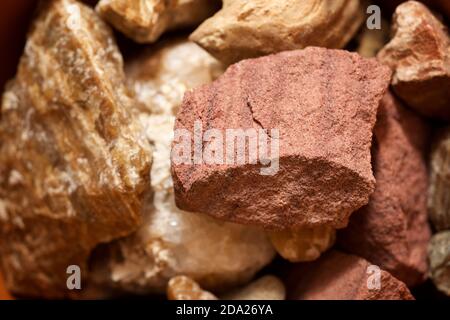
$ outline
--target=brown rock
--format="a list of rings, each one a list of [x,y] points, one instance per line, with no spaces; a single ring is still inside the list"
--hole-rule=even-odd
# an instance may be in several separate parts
[[[450,230],[441,232],[434,234],[430,242],[428,250],[428,254],[430,262],[430,276],[433,281],[438,289],[449,296],[450,296]]]
[[[66,286],[68,265],[80,265],[83,279],[88,275],[85,265],[90,250],[99,243],[127,235],[138,227],[141,221],[141,209],[144,196],[149,193],[149,174],[151,162],[150,147],[141,136],[142,128],[128,112],[133,103],[124,84],[125,78],[122,69],[122,59],[110,30],[91,9],[73,0],[45,1],[29,36],[16,76],[3,96],[0,127],[0,240],[0,265],[6,277],[5,281],[12,292],[29,296],[60,297],[70,294]]]
[[[277,251],[283,258],[293,262],[313,261],[320,257],[320,255],[334,245],[336,237],[336,231],[334,228],[326,226],[319,226],[319,227],[282,230],[283,231],[269,231],[268,233],[271,241]]]
[[[450,97],[450,52],[450,39],[444,25],[421,3],[414,1],[409,1],[397,7],[393,20],[393,39],[377,54],[380,61],[390,66],[394,72],[392,82],[395,93],[411,107],[415,109],[423,115],[443,120],[450,120],[450,109],[449,105]]]
[[[122,0],[100,0],[96,9],[102,17],[116,28],[135,41],[142,43],[151,43],[156,41],[164,32],[185,27],[189,27],[197,25],[210,16],[220,8],[218,1],[214,0],[142,0],[138,1]]]
[[[209,292],[204,290],[193,280],[185,276],[176,276],[169,281],[167,289],[167,298],[170,300],[218,300],[216,296]]]
[[[332,251],[323,255],[320,259],[313,262],[293,265],[287,276],[287,281],[288,299],[301,300],[415,300],[406,285],[387,272],[370,265],[367,261],[357,256],[344,254],[337,251]]]
[[[236,139],[231,134],[222,142],[230,147],[227,153],[224,147],[224,163],[216,162],[203,163],[197,154],[182,157],[182,147],[186,139],[177,139],[173,145],[172,168],[177,206],[184,210],[203,212],[226,220],[258,225],[274,229],[281,229],[319,226],[324,225],[341,228],[346,226],[351,213],[368,202],[368,198],[374,188],[370,159],[371,136],[379,101],[385,92],[390,76],[389,70],[372,59],[363,59],[358,55],[344,51],[310,47],[304,50],[284,52],[279,54],[240,62],[232,66],[214,83],[186,93],[175,126],[177,132],[190,133],[191,140],[187,141],[197,149],[201,138],[198,133],[193,139],[195,125],[210,129],[216,129],[226,137],[226,129],[252,129],[259,134],[259,139],[267,141],[272,153],[258,158],[269,162],[253,163],[241,156],[249,151],[250,147],[231,148]],[[266,145],[258,142],[259,152]],[[277,156],[277,143],[280,147]],[[219,144],[218,151],[224,146]]]
[[[235,290],[226,294],[221,297],[222,300],[285,300],[286,295],[286,291],[284,285],[281,280],[276,277],[271,275],[267,275],[260,278],[252,282],[246,286]]]
[[[356,50],[361,56],[369,58],[371,57],[375,57],[377,54],[384,46],[389,40],[389,30],[390,26],[388,21],[382,18],[381,23],[381,29],[376,29],[362,28],[362,29],[357,38],[358,46]]]
[[[447,0],[421,0],[419,1],[423,3],[429,7],[437,13],[439,13],[445,15],[449,18],[450,18],[450,2]],[[388,12],[389,14],[393,12],[397,6],[406,1],[404,0],[380,0],[376,1],[381,7],[382,5],[382,11],[384,12]]]
[[[340,49],[344,47],[353,37],[364,19],[364,11],[358,0],[337,0],[333,1],[323,0],[287,0],[283,1],[271,0],[224,0],[222,9],[211,18],[207,20],[191,35],[191,39],[227,65],[247,58],[251,58],[287,50],[301,49],[310,46],[315,46]]]
[[[450,229],[450,156],[450,128],[447,128],[440,132],[437,138],[431,154],[430,177],[430,182],[428,196],[428,201],[429,215],[434,227],[438,230]]]
[[[351,253],[358,255],[379,266],[410,286],[417,284],[424,280],[427,272],[426,249],[430,236],[430,232],[427,220],[426,192],[427,188],[427,170],[424,158],[424,152],[428,134],[428,127],[417,115],[406,109],[390,94],[386,94],[381,103],[374,132],[374,141],[372,151],[372,160],[375,178],[377,182],[375,192],[370,196],[369,204],[353,214],[350,220],[349,226],[338,233],[338,242],[342,248]]]

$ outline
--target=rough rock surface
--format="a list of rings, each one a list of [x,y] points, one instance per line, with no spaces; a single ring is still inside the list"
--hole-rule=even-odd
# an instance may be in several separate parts
[[[375,269],[371,269],[369,263],[365,260],[357,256],[344,254],[337,251],[332,251],[325,254],[319,259],[313,262],[299,264],[293,265],[288,273],[286,282],[287,286],[288,299],[301,300],[412,300],[414,299],[406,285],[385,271],[379,270],[379,280],[380,287],[377,287],[376,273]]]
[[[198,283],[188,277],[184,276],[176,276],[168,281],[167,292],[167,298],[170,300],[218,300],[216,296],[209,292],[202,289]]]
[[[4,93],[1,110],[0,137],[0,265],[4,273],[8,287],[15,293],[43,297],[61,297],[68,293],[66,283],[68,266],[75,264],[81,267],[82,276],[86,276],[85,263],[90,250],[96,245],[131,233],[141,223],[141,210],[143,199],[149,191],[151,156],[150,145],[141,137],[142,129],[128,111],[133,105],[125,85],[121,56],[115,44],[110,30],[90,8],[71,0],[57,0],[44,3],[31,31],[15,78]]]
[[[442,120],[450,120],[450,109],[449,105],[450,97],[450,52],[450,39],[444,25],[421,3],[414,1],[409,1],[397,7],[394,17],[393,30],[394,35],[392,39],[382,50],[378,55],[380,61],[390,66],[394,70],[392,82],[395,93],[411,107],[415,109],[423,115]]]
[[[423,120],[411,111],[405,108],[392,95],[388,92],[381,102],[374,131],[374,141],[372,151],[372,160],[375,178],[377,182],[375,192],[370,196],[369,204],[353,214],[347,228],[338,233],[338,243],[346,251],[358,255],[379,266],[410,286],[417,284],[425,279],[427,270],[427,246],[430,236],[430,232],[427,220],[427,184],[428,176],[424,156],[428,135],[428,127]]]
[[[242,288],[237,289],[222,296],[221,295],[221,299],[226,300],[285,300],[286,294],[285,287],[281,280],[276,277],[271,275],[267,275],[260,278],[252,282],[246,286]]]
[[[276,250],[283,258],[293,262],[313,261],[320,257],[320,255],[334,245],[336,237],[336,231],[333,227],[323,226],[324,227],[304,228],[297,229],[295,230],[291,229],[279,231],[270,231],[268,232],[270,239]]]
[[[449,296],[450,296],[450,230],[437,233],[432,238],[429,245],[430,275],[437,288]]]
[[[151,43],[156,41],[165,31],[198,25],[204,20],[214,14],[220,7],[218,1],[214,0],[113,0],[100,0],[96,8],[97,12],[107,21],[130,38],[141,43]]]
[[[3,278],[1,274],[0,275],[0,300],[9,300],[13,298],[11,296],[4,285]]]
[[[364,19],[364,12],[358,0],[337,0],[333,1],[323,0],[287,0],[283,1],[269,0],[223,0],[223,9],[206,21],[189,37],[227,65],[244,59],[256,57],[287,50],[301,49],[310,46],[315,46],[340,49],[354,36]]]
[[[450,229],[450,128],[447,128],[440,132],[435,143],[431,154],[430,177],[430,182],[428,196],[428,201],[429,215],[434,227],[438,230]]]
[[[143,104],[142,109],[138,109],[140,119],[146,130],[146,135],[154,148],[154,160],[152,170],[152,187],[154,191],[154,199],[147,204],[144,223],[137,233],[113,244],[108,248],[110,257],[103,263],[97,273],[108,278],[101,280],[116,287],[137,293],[156,292],[164,292],[170,278],[182,274],[190,277],[207,289],[221,289],[247,282],[261,268],[271,261],[275,253],[264,231],[255,228],[219,221],[207,215],[179,210],[175,205],[172,180],[170,173],[170,149],[176,112],[181,104],[184,91],[200,84],[211,82],[221,69],[216,60],[196,45],[185,40],[174,40],[165,43],[156,49],[152,48],[127,66],[127,74],[131,85],[135,90],[137,99]]]
[[[389,82],[390,70],[373,59],[363,59],[359,55],[345,51],[311,47],[303,50],[289,51],[261,58],[245,60],[229,67],[225,74],[210,85],[206,85],[186,93],[175,126],[176,131],[188,130],[191,140],[187,141],[197,151],[201,136],[195,127],[214,129],[226,137],[226,129],[253,129],[272,151],[258,160],[272,160],[269,168],[264,161],[250,163],[248,155],[243,163],[238,156],[249,152],[249,144],[234,149],[230,147],[236,139],[231,135],[223,139],[224,149],[218,138],[214,144],[217,150],[224,150],[225,163],[215,162],[208,164],[198,159],[198,155],[181,157],[186,138],[174,140],[172,156],[172,171],[177,206],[185,210],[203,212],[230,221],[263,226],[274,229],[283,229],[326,225],[338,228],[345,227],[352,212],[366,204],[375,184],[370,162],[370,149],[377,108]],[[206,150],[212,147],[203,141],[202,149]],[[257,141],[259,152],[266,145]],[[279,144],[279,157],[275,153]],[[279,169],[276,165],[279,159]]]

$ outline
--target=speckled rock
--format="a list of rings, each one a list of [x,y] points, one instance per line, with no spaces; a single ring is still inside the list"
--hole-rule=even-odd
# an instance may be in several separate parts
[[[176,131],[189,133],[191,144],[197,151],[200,137],[206,129],[214,129],[226,137],[226,129],[252,130],[259,133],[258,150],[266,147],[272,151],[258,160],[271,160],[270,166],[264,161],[250,162],[247,155],[243,162],[240,156],[250,151],[250,146],[232,146],[236,139],[232,134],[217,148],[226,147],[226,161],[207,163],[189,153],[181,162],[177,151],[172,152],[172,171],[177,206],[185,210],[203,212],[225,220],[261,226],[272,229],[288,229],[328,225],[337,228],[345,227],[352,212],[366,204],[375,184],[370,162],[370,148],[377,107],[389,83],[390,70],[373,59],[365,59],[356,54],[345,51],[312,47],[302,50],[290,51],[255,59],[246,60],[229,67],[225,74],[210,85],[206,85],[186,93],[175,126]],[[184,140],[180,139],[174,142],[173,150],[179,150]],[[201,149],[206,150],[207,142],[200,141]]]
[[[134,104],[125,85],[122,59],[109,28],[90,8],[72,0],[57,0],[43,3],[29,36],[15,79],[11,82],[3,96],[0,127],[0,262],[7,286],[14,293],[42,298],[61,297],[71,294],[66,285],[68,265],[80,265],[83,282],[87,274],[86,261],[91,249],[100,243],[124,236],[137,229],[141,221],[141,210],[144,199],[149,192],[149,177],[151,162],[151,149],[142,135],[142,126],[128,113]]]
[[[430,276],[437,288],[444,293],[450,296],[450,230],[448,231],[443,231],[433,235],[429,245],[428,251],[430,263]]]
[[[369,204],[353,214],[350,220],[349,226],[338,234],[338,244],[347,251],[358,255],[379,266],[410,286],[416,285],[425,279],[427,270],[427,246],[430,236],[430,232],[427,220],[427,185],[428,177],[424,154],[428,139],[428,127],[424,121],[413,112],[405,108],[390,94],[386,94],[381,103],[374,132],[374,141],[372,150],[374,173],[377,182],[375,192],[370,196]]]

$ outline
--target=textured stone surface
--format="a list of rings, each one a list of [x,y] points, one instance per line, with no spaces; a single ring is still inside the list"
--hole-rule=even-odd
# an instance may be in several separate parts
[[[450,230],[437,233],[432,238],[429,245],[428,252],[430,264],[430,276],[437,288],[449,296],[450,296]]]
[[[7,290],[4,284],[3,278],[1,274],[0,275],[0,300],[11,300],[12,298],[8,291]]]
[[[141,220],[142,200],[149,191],[151,156],[150,147],[141,136],[142,129],[128,111],[133,105],[125,85],[121,56],[115,44],[110,30],[90,8],[72,0],[45,1],[29,36],[16,76],[4,94],[1,110],[0,137],[0,263],[7,285],[14,293],[43,297],[60,297],[68,293],[66,285],[66,268],[74,263],[82,268],[82,277],[86,276],[85,263],[90,250],[96,245],[128,234],[137,228]]]
[[[260,278],[252,282],[246,286],[242,288],[237,289],[222,296],[221,295],[221,299],[226,300],[285,300],[286,295],[286,291],[284,285],[281,280],[276,277],[271,275],[267,275]]]
[[[295,230],[269,231],[269,236],[272,243],[279,254],[284,258],[292,262],[312,261],[317,259],[322,253],[330,248],[335,243],[336,235],[336,231],[333,227],[323,226],[324,227],[306,228],[302,228]]]
[[[191,164],[172,161],[172,171],[177,205],[184,210],[203,212],[230,221],[264,226],[268,228],[281,229],[326,225],[341,228],[346,226],[351,213],[367,203],[375,184],[370,163],[370,148],[377,107],[391,78],[389,68],[381,65],[373,59],[366,59],[346,51],[311,47],[303,50],[291,51],[265,57],[243,61],[229,67],[225,74],[213,83],[186,93],[175,125],[175,129],[186,129],[194,136],[194,123],[201,120],[202,128],[214,128],[225,134],[226,129],[263,129],[267,130],[278,129],[280,137],[266,137],[272,145],[275,138],[279,144],[279,170],[273,175],[261,175],[261,163],[240,165],[236,160],[233,164],[194,164],[192,157]]]
[[[217,297],[211,293],[202,289],[195,281],[185,276],[176,276],[168,281],[167,294],[167,298],[170,300],[217,300]]]
[[[450,120],[450,109],[449,105],[450,97],[450,50],[450,39],[444,25],[438,20],[433,15],[423,4],[413,1],[409,1],[397,7],[393,20],[393,39],[377,54],[380,61],[390,66],[394,72],[392,82],[395,93],[410,106],[424,115],[442,120]]]
[[[129,37],[140,43],[151,43],[156,41],[165,31],[198,25],[220,8],[219,1],[215,0],[114,0],[100,0],[96,8],[102,17],[116,28]]]
[[[203,287],[216,290],[244,283],[253,277],[254,273],[271,261],[275,253],[265,233],[258,229],[220,221],[203,214],[182,211],[177,208],[174,201],[173,186],[170,173],[170,146],[173,135],[174,115],[180,106],[184,91],[203,83],[211,82],[221,69],[216,60],[196,45],[185,40],[175,40],[164,43],[156,49],[152,48],[127,66],[127,72],[130,84],[135,90],[137,99],[143,104],[142,110],[138,108],[139,118],[146,129],[146,136],[154,147],[154,160],[152,170],[152,187],[154,191],[154,199],[147,204],[144,223],[137,233],[113,244],[108,248],[110,257],[101,265],[97,275],[105,277],[102,281],[119,288],[138,293],[155,292],[164,292],[170,278],[180,274],[191,277]]]
[[[450,128],[445,128],[437,136],[431,153],[430,176],[430,182],[428,196],[428,201],[429,215],[434,227],[438,230],[450,229]]]
[[[191,35],[191,39],[200,45],[224,63],[232,63],[243,59],[256,57],[287,50],[301,49],[310,46],[316,46],[339,49],[344,47],[355,34],[364,19],[364,12],[358,0],[337,0],[333,1],[323,0],[287,0],[283,1],[269,0],[224,0],[222,9],[211,18],[207,20]]]
[[[436,12],[450,18],[450,2],[447,0],[419,0],[423,3]],[[392,13],[398,5],[407,1],[403,0],[376,0],[376,3],[380,5],[383,13]]]
[[[386,271],[380,270],[380,287],[373,286],[375,282],[372,277],[375,273],[369,268],[370,264],[365,260],[357,256],[344,254],[337,251],[332,251],[323,255],[320,259],[313,262],[293,265],[287,276],[286,282],[288,293],[288,299],[301,300],[413,300],[413,297],[405,284],[398,280]]]
[[[424,152],[428,139],[428,128],[424,121],[411,111],[403,107],[389,92],[383,99],[378,112],[377,121],[374,131],[374,142],[372,150],[372,160],[375,178],[377,182],[375,192],[370,196],[369,204],[353,214],[350,220],[349,226],[338,234],[338,243],[347,251],[358,255],[379,266],[410,286],[417,284],[424,280],[427,272],[426,249],[430,236],[430,232],[427,220],[427,170],[424,158]]]

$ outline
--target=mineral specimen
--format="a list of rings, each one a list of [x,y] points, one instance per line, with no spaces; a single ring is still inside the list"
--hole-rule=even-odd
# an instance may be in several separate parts
[[[424,115],[443,120],[450,120],[450,109],[449,105],[450,97],[450,52],[450,39],[444,26],[423,4],[415,1],[409,1],[397,7],[395,11],[393,29],[394,34],[393,39],[377,54],[380,61],[390,66],[394,72],[392,82],[395,93],[411,107]]]
[[[219,9],[218,1],[214,0],[141,0],[137,1],[123,0],[100,0],[96,9],[103,18],[119,30],[129,37],[140,43],[147,43],[155,42],[166,31],[177,29],[184,27],[196,26]]]
[[[191,39],[204,48],[221,61],[228,64],[247,58],[251,58],[287,50],[301,49],[310,46],[318,46],[338,49],[343,48],[355,34],[364,19],[364,12],[358,0],[304,0],[300,1],[294,0],[277,1],[273,0],[224,0],[222,10],[206,21],[191,35]]]
[[[433,236],[430,242],[429,247],[430,272],[430,276],[437,288],[449,296],[450,296],[450,230],[448,231],[443,231],[438,233]]]
[[[260,278],[252,282],[246,286],[235,290],[220,297],[225,300],[284,300],[286,295],[284,284],[276,277],[271,275],[267,275]]]
[[[369,204],[353,214],[348,227],[338,233],[338,241],[340,246],[349,252],[358,255],[379,266],[410,286],[416,285],[425,279],[427,270],[427,246],[430,236],[430,232],[427,220],[427,170],[424,156],[428,133],[428,127],[424,121],[411,111],[405,108],[390,94],[386,94],[381,102],[374,131],[374,141],[372,151],[372,160],[376,182],[375,192],[370,197]]]
[[[312,261],[318,259],[321,253],[329,249],[334,244],[336,236],[336,231],[333,227],[323,226],[324,227],[302,228],[295,230],[291,229],[279,231],[269,231],[270,240],[279,254],[284,258],[292,262]]]
[[[167,294],[167,298],[170,300],[217,300],[217,297],[211,293],[202,289],[195,281],[185,276],[176,276],[168,281]]]
[[[0,127],[0,264],[7,284],[12,292],[29,296],[60,297],[70,294],[66,286],[68,265],[78,265],[81,269],[81,276],[85,279],[87,272],[85,265],[90,251],[96,245],[128,234],[137,229],[141,221],[141,210],[144,199],[150,190],[149,176],[151,163],[151,149],[142,136],[142,127],[129,113],[133,103],[126,88],[121,56],[116,46],[110,30],[90,8],[74,0],[56,0],[42,3],[39,15],[32,28],[15,79],[11,82],[3,96]]]
[[[434,227],[438,230],[450,229],[450,156],[450,128],[446,128],[439,134],[431,154],[430,177],[430,181],[428,197],[428,201],[429,215]]]
[[[270,229],[292,229],[304,227],[330,226],[336,228],[345,227],[352,212],[366,204],[375,186],[370,161],[370,149],[377,108],[390,80],[390,70],[373,59],[366,59],[346,51],[311,47],[303,50],[289,51],[261,58],[245,60],[232,66],[213,83],[187,92],[175,125],[175,131],[181,134],[173,143],[172,164],[176,203],[183,210],[202,212],[230,221],[263,226]]]
[[[320,259],[313,262],[293,265],[290,270],[286,281],[288,293],[288,299],[303,300],[413,300],[413,297],[405,284],[395,278],[387,272],[382,270],[375,266],[371,265],[365,260],[357,256],[344,254],[337,251],[332,251],[323,255]]]
[[[145,220],[138,232],[109,246],[109,259],[96,274],[101,276],[108,275],[106,281],[116,287],[137,293],[165,292],[168,280],[177,275],[185,275],[191,278],[207,289],[222,289],[247,282],[261,268],[271,261],[275,253],[264,231],[255,228],[219,221],[207,215],[179,210],[174,203],[173,186],[170,173],[170,147],[173,135],[174,115],[181,104],[184,91],[203,83],[211,82],[220,69],[217,61],[196,45],[185,40],[175,40],[166,42],[156,49],[152,48],[127,66],[127,75],[139,101],[143,103],[143,108],[138,110],[139,118],[146,129],[146,135],[154,147],[154,161],[152,169],[152,184],[154,196],[145,209]]]
[[[11,295],[9,293],[6,289],[4,285],[3,279],[1,273],[0,275],[0,300],[8,300],[12,299]]]

